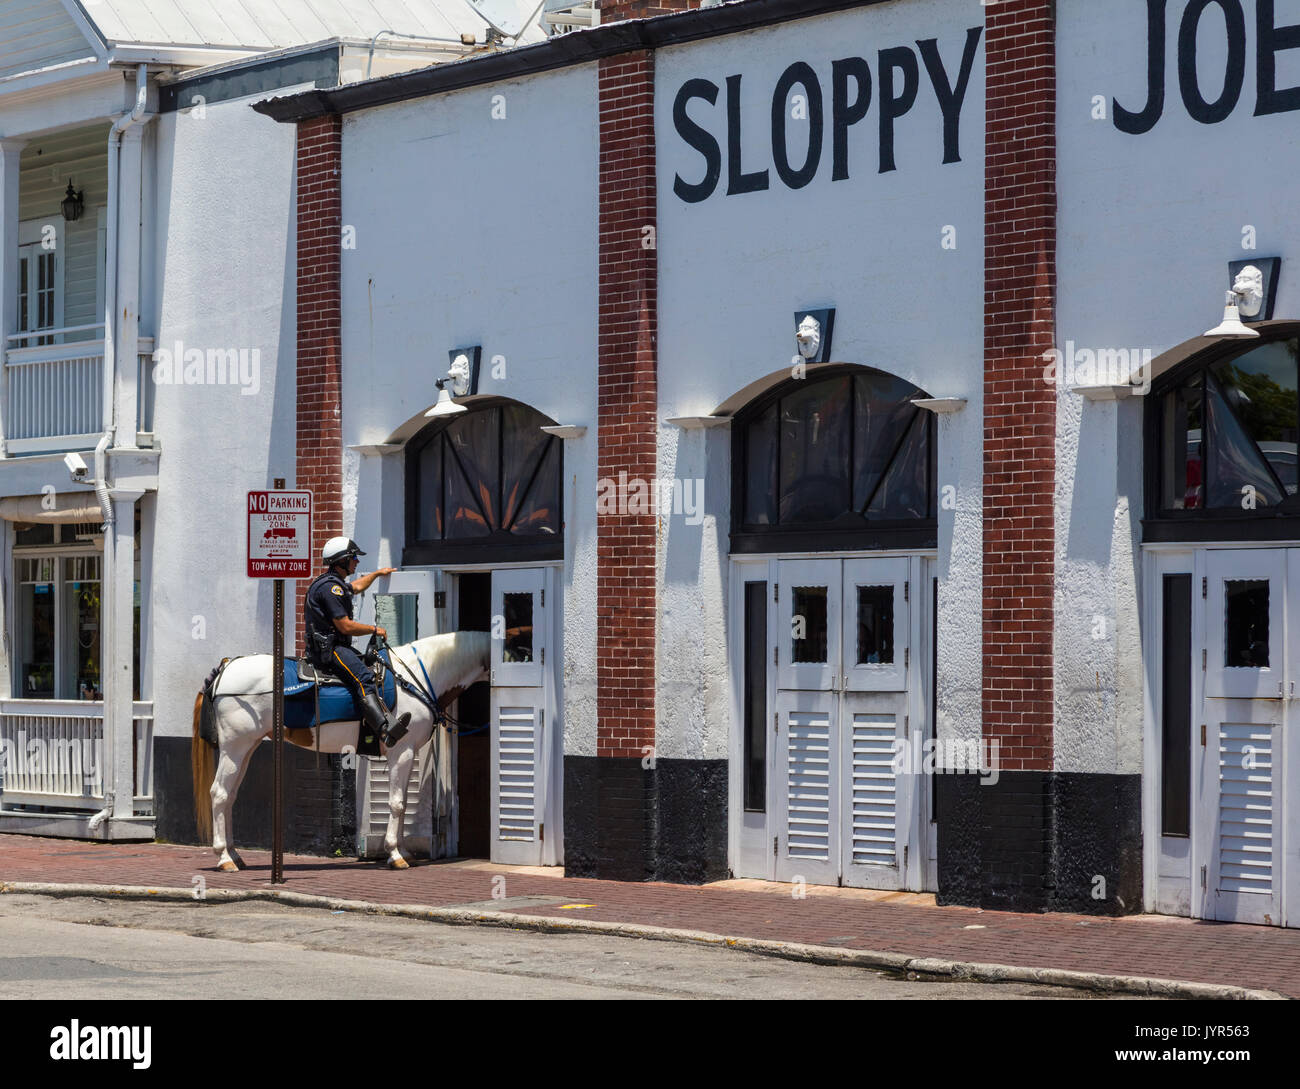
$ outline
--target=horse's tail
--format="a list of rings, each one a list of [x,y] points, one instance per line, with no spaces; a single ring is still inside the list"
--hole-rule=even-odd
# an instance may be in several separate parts
[[[191,761],[194,804],[198,835],[201,842],[211,844],[213,835],[211,799],[210,793],[215,774],[217,747],[201,735],[201,728],[204,712],[211,713],[208,690],[206,686],[197,696],[194,704]]]

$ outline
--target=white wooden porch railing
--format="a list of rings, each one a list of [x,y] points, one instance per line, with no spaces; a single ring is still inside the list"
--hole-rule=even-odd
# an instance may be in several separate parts
[[[104,770],[108,753],[104,751],[103,704],[97,701],[0,699],[0,809],[18,805],[37,805],[69,810],[98,810],[104,806]],[[152,704],[148,702],[133,703],[134,812],[152,813],[153,793]]]
[[[8,347],[3,356],[8,390],[4,424],[6,446],[10,454],[19,454],[93,447],[102,432],[103,416],[102,390],[104,355],[102,339],[31,347]],[[152,342],[142,340],[137,383],[137,431],[143,434],[153,432]],[[88,326],[42,332],[42,336],[85,332],[103,326]]]

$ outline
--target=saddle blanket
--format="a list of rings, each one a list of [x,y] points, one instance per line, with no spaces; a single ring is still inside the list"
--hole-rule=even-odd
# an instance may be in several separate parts
[[[316,705],[312,683],[300,679],[298,659],[286,658],[284,662],[285,727],[290,728],[304,728],[316,725],[315,713]],[[323,723],[358,720],[358,713],[349,690],[339,682],[320,685],[320,719]],[[396,685],[387,653],[380,652],[385,665],[382,689],[384,703],[391,711],[396,705]]]

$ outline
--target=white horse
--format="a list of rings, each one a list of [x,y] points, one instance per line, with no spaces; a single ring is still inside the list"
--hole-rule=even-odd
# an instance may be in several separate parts
[[[221,870],[229,872],[246,866],[230,842],[234,799],[257,745],[272,733],[272,655],[260,654],[232,660],[217,680],[212,697],[218,743],[217,747],[199,737],[204,693],[196,699],[193,724],[192,767],[196,816],[201,840],[210,838]],[[489,670],[490,634],[486,632],[457,632],[431,637],[390,649],[396,675],[426,687],[424,669],[443,710]],[[407,787],[417,751],[432,737],[434,722],[430,708],[398,686],[394,717],[410,711],[411,719],[407,733],[386,750],[390,790],[390,816],[384,843],[390,868],[407,869],[410,863],[401,850]],[[329,754],[356,750],[359,723],[354,720],[327,723],[324,727],[284,729],[286,742]],[[205,795],[211,798],[210,807],[201,803]]]

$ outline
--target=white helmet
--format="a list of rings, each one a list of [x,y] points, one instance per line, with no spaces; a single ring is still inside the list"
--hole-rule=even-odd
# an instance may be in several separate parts
[[[353,556],[362,556],[366,555],[355,542],[348,538],[339,536],[330,539],[325,545],[322,552],[321,562],[326,568],[342,562]]]

